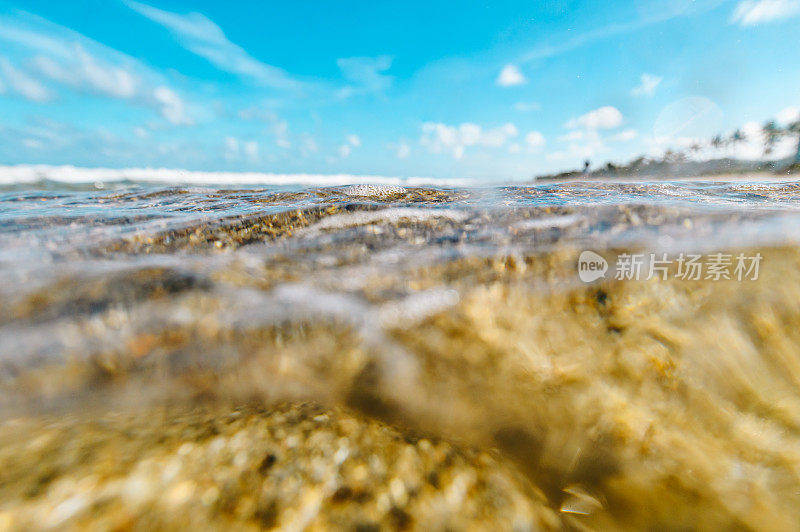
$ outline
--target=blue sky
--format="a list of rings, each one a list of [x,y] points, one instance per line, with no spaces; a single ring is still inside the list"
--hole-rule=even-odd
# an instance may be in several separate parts
[[[521,179],[540,173],[580,166],[585,157],[596,163],[627,160],[639,154],[655,154],[740,127],[755,133],[756,125],[773,116],[786,121],[800,113],[800,0],[637,0],[625,2],[563,0],[467,2],[460,6],[451,1],[393,2],[149,1],[86,0],[69,2],[34,0],[0,4],[0,164],[67,164],[90,167],[167,167],[193,170]],[[759,156],[757,145],[737,147],[740,156]]]

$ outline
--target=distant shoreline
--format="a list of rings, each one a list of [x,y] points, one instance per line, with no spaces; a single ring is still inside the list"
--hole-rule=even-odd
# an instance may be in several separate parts
[[[703,161],[675,160],[652,160],[640,157],[624,165],[616,165],[610,162],[601,167],[586,173],[576,170],[553,174],[536,176],[533,182],[602,181],[621,182],[650,181],[777,181],[794,180],[800,178],[800,165],[791,158],[776,160],[740,160],[728,158]]]
[[[768,172],[749,172],[747,173],[728,173],[687,176],[669,176],[647,175],[625,176],[575,176],[571,177],[543,176],[535,178],[533,183],[546,183],[589,182],[625,183],[648,182],[684,182],[689,181],[722,182],[739,181],[772,182],[800,181],[800,173],[779,174]]]

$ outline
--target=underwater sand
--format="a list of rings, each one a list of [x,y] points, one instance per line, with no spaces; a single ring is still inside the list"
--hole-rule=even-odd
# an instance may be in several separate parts
[[[317,189],[285,188],[231,190],[120,185],[118,190],[65,189],[62,185],[0,192],[0,397],[0,529],[218,529],[236,527],[325,530],[606,529],[795,530],[800,522],[800,185],[789,183],[576,183],[470,189],[434,189],[364,186]],[[762,255],[758,279],[679,280],[674,262],[663,279],[614,280],[614,264],[620,253]],[[592,249],[611,263],[606,278],[585,284],[578,278],[578,256]]]

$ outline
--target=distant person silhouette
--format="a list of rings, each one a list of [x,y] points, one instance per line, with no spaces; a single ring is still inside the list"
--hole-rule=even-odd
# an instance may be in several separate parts
[[[583,176],[585,177],[589,175],[590,173],[590,160],[586,159],[584,162]]]

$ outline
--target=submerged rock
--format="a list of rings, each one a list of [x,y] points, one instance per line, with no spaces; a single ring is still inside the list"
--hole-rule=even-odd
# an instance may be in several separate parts
[[[57,529],[61,530],[108,529],[214,530],[223,529],[405,529],[440,530],[476,527],[498,530],[553,530],[563,526],[556,511],[549,507],[546,499],[497,454],[461,448],[443,441],[407,436],[387,426],[338,409],[324,409],[307,403],[264,408],[249,407],[229,409],[214,407],[107,414],[93,418],[77,415],[7,420],[0,426],[0,522],[4,530]]]

